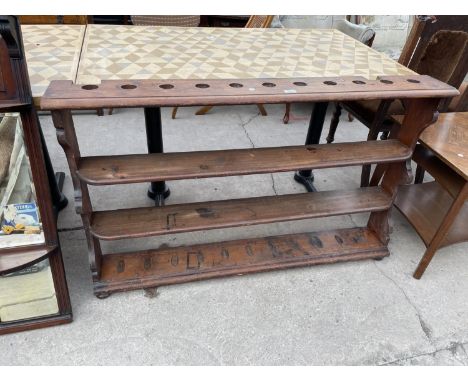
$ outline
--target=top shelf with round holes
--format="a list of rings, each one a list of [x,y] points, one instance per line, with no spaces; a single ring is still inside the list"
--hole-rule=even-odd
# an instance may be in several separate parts
[[[42,99],[41,106],[42,110],[67,109],[87,109],[109,107],[185,106],[198,105],[223,105],[268,103],[346,101],[369,99],[424,98],[436,98],[452,97],[459,94],[457,90],[446,84],[428,76],[413,75],[415,76],[386,76],[373,80],[353,76],[345,77],[332,77],[285,79],[185,80],[107,80],[98,85],[76,85],[69,81],[52,81]]]

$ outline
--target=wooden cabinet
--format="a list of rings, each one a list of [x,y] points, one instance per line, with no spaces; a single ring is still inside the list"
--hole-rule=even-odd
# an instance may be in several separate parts
[[[0,334],[70,322],[72,318],[71,308],[65,276],[56,224],[56,216],[54,212],[42,144],[43,139],[36,111],[33,105],[20,29],[16,18],[1,16],[0,21],[0,53],[1,61],[0,112],[1,116],[0,129],[0,220],[1,224],[0,243]]]

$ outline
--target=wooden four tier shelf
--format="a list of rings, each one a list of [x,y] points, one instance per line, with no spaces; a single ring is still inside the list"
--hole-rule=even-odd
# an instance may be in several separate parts
[[[440,99],[457,95],[457,90],[430,77],[414,75],[410,76],[388,76],[369,81],[361,77],[225,80],[133,80],[129,81],[113,80],[102,81],[100,85],[76,85],[69,81],[53,81],[42,99],[42,110],[51,110],[59,141],[66,154],[74,184],[76,210],[81,215],[86,233],[95,294],[102,298],[113,292],[233,275],[277,269],[363,259],[378,259],[388,255],[389,227],[389,214],[399,185],[407,179],[406,161],[410,159],[419,135],[437,117],[436,110]],[[213,151],[81,157],[71,111],[78,109],[133,107],[145,108],[145,116],[163,106],[220,105],[347,101],[365,99],[401,99],[406,106],[407,114],[395,139],[380,141]],[[360,165],[377,164],[386,170],[380,185],[343,191],[331,191],[275,196],[103,211],[93,209],[87,185],[101,186],[145,182],[254,174]],[[202,230],[305,219],[364,212],[371,213],[366,227],[240,240],[217,243],[150,250],[128,253],[102,253],[99,240],[115,240]]]

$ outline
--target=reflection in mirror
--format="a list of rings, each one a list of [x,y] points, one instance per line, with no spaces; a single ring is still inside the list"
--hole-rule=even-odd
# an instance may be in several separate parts
[[[0,324],[13,321],[34,318],[56,314],[59,312],[51,270],[48,259],[47,259],[28,267],[5,276],[0,277]]]
[[[10,248],[35,245],[44,243],[44,237],[39,213],[36,203],[35,189],[32,180],[30,164],[23,137],[23,132],[19,115],[15,113],[0,115],[0,251],[0,256],[7,256]],[[49,260],[46,259],[33,265],[0,277],[0,325],[8,322],[57,314],[59,310]]]
[[[0,250],[8,248],[45,243],[39,212],[36,203],[35,191],[31,175],[29,160],[23,138],[23,134],[20,117],[17,113],[1,115],[0,128],[0,225]]]

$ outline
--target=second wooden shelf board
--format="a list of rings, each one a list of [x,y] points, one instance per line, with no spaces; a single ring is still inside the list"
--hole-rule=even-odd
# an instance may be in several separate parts
[[[453,200],[447,191],[445,191],[437,182],[429,182],[425,183],[400,186],[395,202],[396,208],[407,218],[426,245],[428,246],[446,214]],[[443,241],[441,247],[468,240],[468,231],[466,224],[468,221],[468,205],[467,202],[459,213],[447,235]]]
[[[201,230],[270,223],[363,212],[380,211],[390,208],[392,201],[390,196],[378,186],[353,190],[339,191],[328,191],[313,193],[260,197],[232,200],[226,200],[164,206],[160,207],[149,207],[96,212],[92,214],[91,233],[96,237],[103,240],[111,240],[142,237]]]
[[[411,157],[411,149],[396,140],[341,143],[330,145],[317,145],[225,150],[194,152],[184,152],[157,154],[146,154],[111,156],[84,157],[80,161],[77,173],[81,180],[91,185],[104,185],[180,179],[214,177],[253,174],[346,166],[403,161]]]

